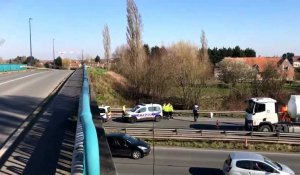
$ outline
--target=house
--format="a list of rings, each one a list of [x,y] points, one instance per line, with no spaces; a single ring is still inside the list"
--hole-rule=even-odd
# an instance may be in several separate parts
[[[293,65],[286,59],[284,59],[280,57],[240,57],[234,58],[230,57],[226,57],[222,60],[227,61],[237,61],[242,62],[249,66],[249,68],[255,68],[259,71],[257,72],[261,72],[269,65],[276,67],[283,77],[290,81],[294,80],[295,73]]]
[[[81,62],[77,60],[74,61],[73,59],[70,63],[69,68],[70,69],[72,70],[75,69],[81,68],[82,66]]]
[[[300,56],[294,56],[293,59],[293,67],[296,68],[300,67]]]

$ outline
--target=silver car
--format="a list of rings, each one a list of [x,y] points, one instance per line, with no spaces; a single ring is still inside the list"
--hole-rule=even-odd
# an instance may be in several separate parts
[[[295,175],[294,171],[292,170],[287,166],[283,164],[272,161],[269,159],[259,154],[250,152],[232,152],[225,161],[223,167],[223,171],[224,175]]]

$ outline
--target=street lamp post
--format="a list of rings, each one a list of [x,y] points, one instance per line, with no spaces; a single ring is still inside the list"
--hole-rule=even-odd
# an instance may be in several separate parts
[[[55,58],[55,50],[54,43],[55,39],[53,37],[53,61]]]
[[[32,58],[32,47],[31,34],[31,22],[32,18],[29,18],[29,25],[30,39],[30,55]]]

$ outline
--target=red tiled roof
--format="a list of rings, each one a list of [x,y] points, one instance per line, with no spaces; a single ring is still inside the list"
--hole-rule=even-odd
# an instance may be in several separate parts
[[[234,61],[244,62],[246,64],[252,67],[252,66],[256,65],[258,66],[260,71],[265,69],[267,65],[270,65],[277,66],[277,65],[281,59],[280,57],[240,57],[234,58],[230,57],[226,57],[225,60]]]

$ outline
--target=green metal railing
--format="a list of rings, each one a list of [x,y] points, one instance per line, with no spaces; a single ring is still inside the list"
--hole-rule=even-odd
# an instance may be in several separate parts
[[[87,73],[87,69],[84,65],[83,72],[83,78],[82,91],[79,102],[78,119],[77,123],[76,136],[73,155],[72,156],[72,160],[71,175],[100,175],[100,165],[99,146],[97,134],[95,126],[93,122],[90,107],[90,96],[89,83]]]
[[[15,71],[25,70],[27,65],[25,64],[0,64],[0,72],[4,72]]]

